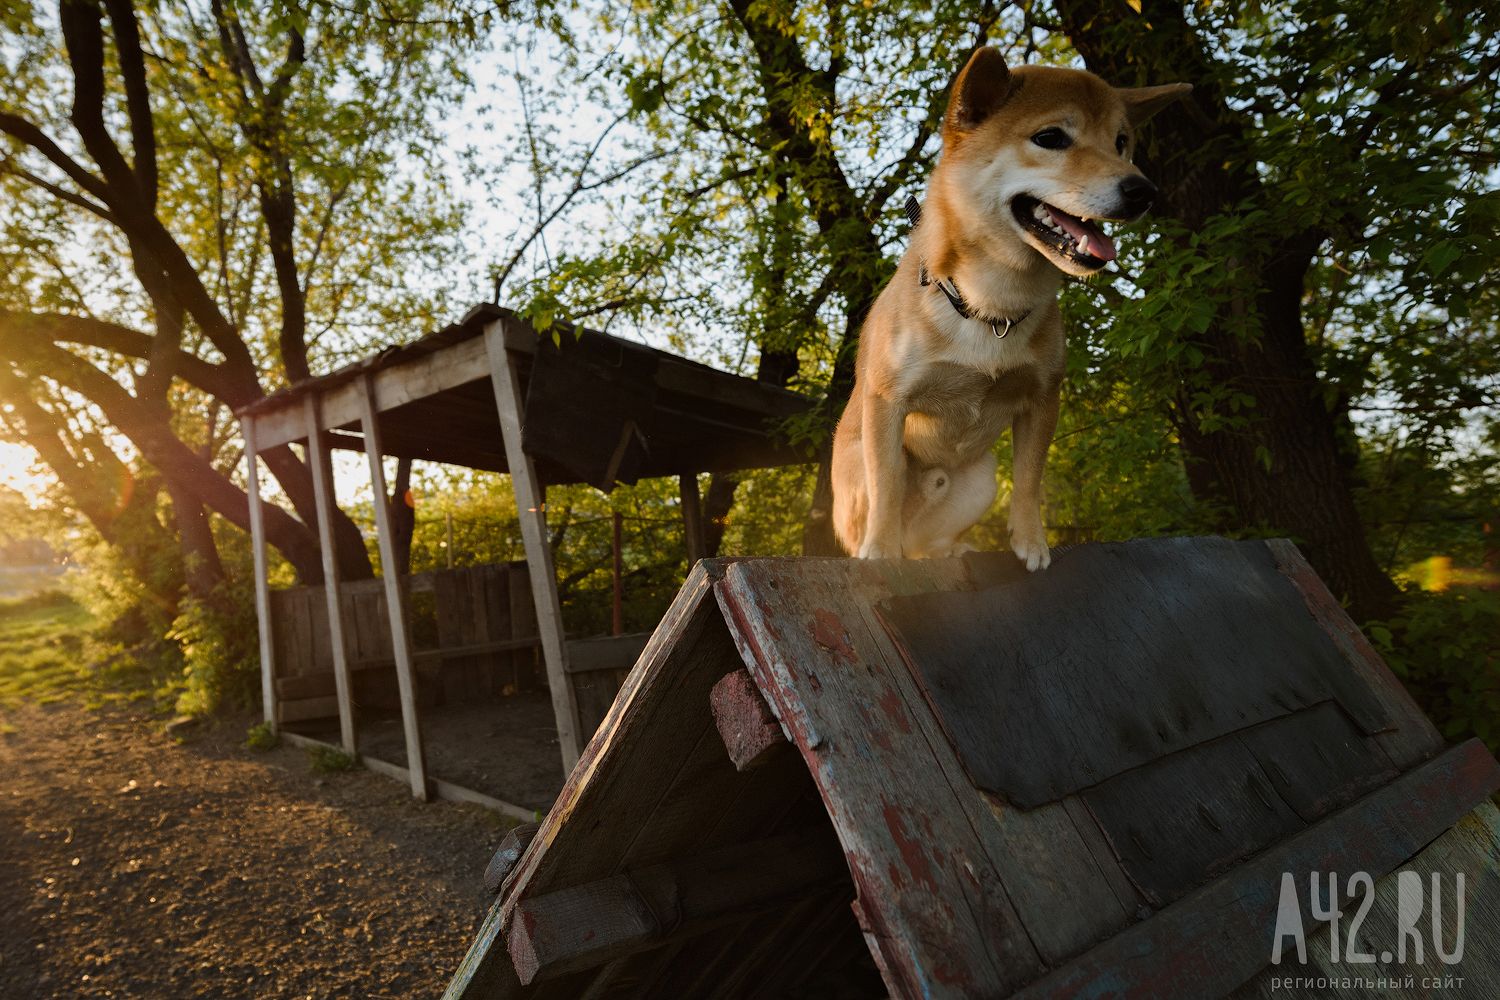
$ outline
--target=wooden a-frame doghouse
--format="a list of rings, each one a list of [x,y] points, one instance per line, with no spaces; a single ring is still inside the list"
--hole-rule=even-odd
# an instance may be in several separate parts
[[[447,992],[447,1000],[637,997],[1204,997],[1427,996],[1435,979],[1453,996],[1489,996],[1500,979],[1500,814],[1488,799],[1500,784],[1500,766],[1478,740],[1449,749],[1290,542],[1167,539],[1066,548],[1046,572],[1028,575],[1008,553],[923,562],[771,559],[700,562],[648,645],[549,815],[527,836],[508,836],[485,881],[500,893]],[[1343,964],[1311,912],[1311,875],[1335,873],[1347,918],[1365,906],[1353,945],[1377,964]],[[1396,922],[1412,871],[1442,883],[1421,919],[1426,948],[1408,950]],[[1287,937],[1282,965],[1270,963],[1285,873],[1294,879],[1307,956]],[[1379,987],[1328,992],[1328,983],[1365,976]],[[1453,906],[1457,874],[1466,877],[1465,908]],[[1461,959],[1450,965],[1461,924],[1468,926]],[[1373,883],[1362,904],[1360,872]]]
[[[455,661],[501,664],[518,651],[540,647],[561,756],[559,779],[572,767],[644,641],[644,635],[570,641],[565,635],[546,520],[546,486],[586,483],[604,490],[644,478],[677,476],[689,560],[705,554],[697,475],[803,462],[777,424],[810,406],[805,397],[620,338],[565,326],[557,337],[541,335],[513,312],[484,304],[443,330],[269,396],[237,411],[245,438],[265,719],[296,743],[317,744],[281,725],[316,715],[336,717],[341,748],[374,769],[409,782],[414,795],[468,799],[520,817],[532,817],[535,807],[496,798],[428,775],[418,708],[419,673]],[[510,474],[527,561],[512,574],[497,566],[491,572],[415,577],[384,573],[380,581],[341,582],[333,554],[331,449],[364,451],[376,500],[388,495],[383,457],[406,457]],[[300,443],[312,469],[325,582],[309,600],[276,602],[270,587],[259,456],[272,447]],[[405,767],[361,753],[357,682],[376,671],[394,672],[404,733]],[[410,620],[412,590],[445,590],[477,621],[450,626],[433,648],[417,649]],[[486,616],[485,597],[522,572],[530,587],[509,586],[510,611],[524,612],[525,628],[506,626],[506,608]],[[384,502],[374,503],[381,566],[396,565],[391,518]],[[294,625],[304,654],[287,656]]]

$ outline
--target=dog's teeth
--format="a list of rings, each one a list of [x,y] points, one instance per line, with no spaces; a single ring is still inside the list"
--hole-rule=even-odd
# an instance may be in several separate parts
[[[1078,244],[1079,253],[1088,253],[1089,247],[1089,237],[1086,235]]]
[[[1048,214],[1041,204],[1039,203],[1034,207],[1033,212],[1034,218],[1040,219],[1044,219],[1048,217]]]

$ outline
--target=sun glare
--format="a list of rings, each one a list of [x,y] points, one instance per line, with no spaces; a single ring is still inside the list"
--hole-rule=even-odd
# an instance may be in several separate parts
[[[40,465],[35,452],[27,446],[10,442],[0,442],[0,486],[19,492],[34,504],[40,498],[47,484],[47,474]]]

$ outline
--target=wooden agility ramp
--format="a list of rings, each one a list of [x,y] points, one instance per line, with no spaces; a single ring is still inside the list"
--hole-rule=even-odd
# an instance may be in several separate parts
[[[1060,551],[1049,570],[1028,576],[1008,553],[919,562],[786,559],[698,563],[533,840],[512,836],[489,873],[499,896],[445,996],[452,999],[609,997],[1150,997],[1423,996],[1428,978],[1500,984],[1500,815],[1488,799],[1500,784],[1500,765],[1477,740],[1450,749],[1290,543],[1195,538],[1087,545]],[[1360,871],[1374,884],[1357,938],[1377,964],[1351,965],[1330,956],[1328,925],[1312,920],[1311,873],[1337,873],[1359,907]],[[1396,961],[1399,869],[1443,880],[1443,935]],[[1288,938],[1281,965],[1270,964],[1284,872],[1298,885],[1307,959]],[[1461,962],[1447,963],[1457,932],[1453,876],[1466,875],[1467,942]],[[1380,990],[1329,994],[1328,979],[1367,976]]]

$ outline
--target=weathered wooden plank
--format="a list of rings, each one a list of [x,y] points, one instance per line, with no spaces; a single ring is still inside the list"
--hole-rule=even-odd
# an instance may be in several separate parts
[[[548,459],[566,470],[569,478],[608,491],[618,482],[635,483],[658,442],[648,442],[641,430],[648,422],[656,399],[655,373],[661,354],[645,346],[582,330],[577,337],[541,340],[534,356],[526,388],[524,448],[529,455]]]
[[[756,380],[720,371],[671,355],[663,355],[656,373],[656,380],[661,391],[681,394],[699,399],[710,399],[752,413],[763,413],[773,416],[790,416],[805,410],[808,404],[806,398],[788,390],[768,386]]]
[[[1057,557],[1049,571],[1012,584],[966,594],[921,594],[893,600],[883,613],[901,635],[910,666],[975,784],[1028,809],[1050,802],[1156,758],[1332,698],[1369,734],[1389,726],[1389,715],[1347,667],[1336,645],[1303,613],[1300,599],[1259,543],[1236,543],[1221,539],[1156,539],[1078,547]],[[1088,741],[1075,740],[1078,731],[1094,734]],[[1055,748],[1070,745],[1075,752],[1060,755]]]
[[[747,671],[742,669],[724,676],[714,687],[710,696],[712,714],[721,739],[732,763],[737,771],[753,770],[766,762],[772,754],[787,746],[788,742],[777,719]]]
[[[289,723],[336,717],[339,711],[338,699],[334,696],[325,696],[279,700],[276,709],[278,723]]]
[[[374,507],[392,651],[395,660],[403,722],[407,763],[413,796],[423,800],[428,798],[425,763],[416,698],[416,683],[406,597],[399,576],[393,530],[386,500],[388,496],[380,444],[380,430],[372,387],[367,378],[358,380],[362,390],[361,426],[369,446],[367,451],[374,499]]]
[[[519,903],[506,942],[521,983],[596,966],[622,955],[701,933],[723,922],[790,904],[846,880],[841,851],[829,830],[782,835],[759,842],[732,846],[524,899]]]
[[[1326,702],[1302,712],[1243,731],[1236,735],[1255,756],[1272,788],[1305,821],[1312,821],[1392,780],[1398,773],[1376,738],[1364,736],[1333,702]]]
[[[927,733],[921,731],[910,706],[921,704],[897,652],[877,624],[843,619],[889,594],[869,567],[840,561],[787,563],[757,561],[730,564],[716,594],[747,666],[805,760],[846,851],[858,897],[893,980],[887,984],[896,995],[916,997],[970,996],[1012,988],[1035,976],[1042,964],[1009,900],[971,817],[980,805],[971,789],[952,784],[960,769],[944,772]]]
[[[473,625],[476,639],[491,641],[513,639],[510,612],[513,599],[511,593],[511,574],[507,565],[486,566],[481,573],[473,597],[476,602]],[[484,665],[488,694],[493,696],[505,693],[515,694],[522,690],[522,681],[517,670],[514,650],[480,658],[477,662]],[[540,642],[538,637],[533,640],[533,648],[540,649]]]
[[[976,829],[1014,907],[1043,961],[1051,966],[1086,949],[1132,919],[1133,909],[1121,903],[1111,888],[1112,882],[1128,880],[1111,853],[1101,857],[1092,851],[1061,804],[1053,804],[1030,811],[1017,810],[995,797],[976,794],[972,799],[959,798],[970,810],[969,821]],[[972,589],[972,562],[966,559],[877,562],[874,566],[893,596]],[[967,777],[908,671],[908,711],[934,748],[934,756],[955,788],[967,786]],[[882,621],[877,608],[862,616],[871,632],[893,643],[905,663],[898,638]]]
[[[540,641],[537,637],[523,638],[471,643],[463,645],[419,651],[413,654],[415,661],[433,661],[460,658],[536,647]]]
[[[242,433],[244,437],[250,527],[251,531],[255,597],[261,677],[263,719],[274,732],[277,724],[274,684],[275,676],[275,650],[270,595],[267,546],[258,467],[258,457],[261,446],[254,418],[246,416],[242,421]]]
[[[602,671],[597,670],[581,673],[569,673],[570,682],[573,686],[578,715],[577,719],[579,732],[591,739],[605,717],[626,675],[626,671]]]
[[[512,872],[523,853],[540,828],[540,823],[524,823],[512,828],[502,840],[487,866],[483,878],[483,883],[487,891],[493,894],[499,893],[508,875]]]
[[[537,818],[537,809],[513,803],[439,779],[429,777],[427,781],[432,795],[443,800],[475,804],[513,819],[534,822]],[[364,754],[356,755],[361,767],[407,785],[410,781],[410,771],[403,766]],[[281,738],[294,746],[338,750],[342,749],[328,742],[299,734],[283,732]]]
[[[334,679],[331,673],[317,673],[288,676],[279,678],[274,682],[278,699],[282,701],[316,697],[335,697],[337,693]]]
[[[1346,718],[1334,702],[1325,703],[1156,760],[1084,791],[1082,797],[1131,879],[1154,907],[1162,906],[1227,869],[1230,865],[1396,777],[1385,753]]]
[[[1019,998],[1098,996],[1147,997],[1220,996],[1230,992],[1258,973],[1271,955],[1282,873],[1364,871],[1377,878],[1393,871],[1500,787],[1500,766],[1478,740],[1472,740],[1409,771],[1390,784],[1270,848],[1233,871],[1099,945],[1074,962],[1047,975],[1017,994]]]
[[[1149,917],[1152,909],[1142,894],[1120,866],[1118,860],[1098,824],[1080,797],[1075,795],[1064,799],[1062,804],[1095,867],[1118,901],[1122,912],[1137,920]]]
[[[468,582],[464,571],[449,571],[437,574],[434,583],[434,616],[437,635],[437,650],[449,649],[467,644],[473,637],[463,623],[463,614]],[[444,668],[437,679],[442,687],[445,702],[470,703],[479,696],[467,676],[469,663],[456,656],[442,658]]]
[[[323,585],[327,610],[327,631],[340,723],[341,742],[345,751],[351,754],[357,753],[356,721],[352,699],[352,684],[349,673],[349,658],[342,612],[342,595],[332,517],[336,502],[331,464],[321,422],[317,395],[309,394],[304,399],[305,420],[308,432],[308,462],[312,471],[318,536],[324,580]]]
[[[540,637],[534,602],[531,595],[528,570],[524,561],[508,565],[506,586],[509,604],[509,629],[512,638],[531,637],[537,639],[537,647],[513,654],[511,660],[512,669],[519,689],[532,690],[538,682],[538,677],[536,649],[540,649]]]
[[[591,817],[649,814],[667,781],[680,765],[685,751],[711,723],[704,708],[710,687],[738,661],[731,645],[725,655],[713,650],[711,628],[719,628],[718,642],[728,644],[711,598],[711,572],[723,569],[707,560],[691,572],[616,699],[605,722],[596,733],[542,825],[542,829],[518,867],[513,887],[504,900],[506,921],[515,901],[531,892],[542,893],[581,879],[601,878],[614,873],[628,845],[617,840],[590,836]],[[663,676],[677,679],[673,685],[658,684]],[[574,825],[569,822],[575,814],[586,818]]]
[[[305,662],[305,652],[296,645],[296,616],[302,613],[301,609],[302,601],[299,593],[277,590],[269,593],[272,622],[272,641],[276,680],[305,673],[315,665]]]
[[[706,826],[730,807],[737,791],[736,773],[724,754],[708,712],[706,694],[694,714],[689,731],[693,737],[690,743],[685,741],[672,769],[658,778],[658,786],[648,800],[651,808],[641,811],[639,821],[622,834],[622,850],[614,867],[615,872],[662,863],[699,838]],[[719,669],[730,665],[724,655],[733,650],[725,640],[717,646]]]
[[[1424,714],[1292,542],[1286,539],[1273,539],[1263,543],[1271,554],[1279,571],[1291,582],[1303,599],[1308,612],[1316,623],[1334,642],[1354,676],[1358,677],[1381,703],[1394,724],[1394,729],[1381,733],[1377,737],[1397,767],[1407,768],[1441,750],[1444,742],[1429,718]]]
[[[517,978],[500,933],[502,924],[502,903],[497,900],[490,908],[474,939],[446,988],[441,1000],[513,1000],[524,995],[526,991]]]
[[[1153,906],[1161,907],[1230,868],[1234,863],[1304,827],[1304,822],[1272,789],[1253,753],[1234,735],[1167,756],[1121,774],[1081,794],[1128,873]]]
[[[558,887],[664,861],[684,851],[734,843],[774,829],[774,821],[811,793],[811,783],[801,762],[793,754],[747,775],[737,775],[726,760],[708,711],[708,693],[719,676],[742,665],[712,601],[701,600],[708,591],[705,572],[722,566],[707,560],[690,574],[687,601],[680,594],[611,710],[611,723],[602,728],[570,782],[573,788],[583,772],[598,766],[597,778],[579,788],[583,801],[568,801],[573,792],[565,790],[548,822],[563,808],[576,810],[547,855],[549,878]],[[626,823],[619,837],[588,836],[598,816],[640,816],[638,823]],[[608,738],[610,764],[590,765],[592,750]],[[673,660],[665,664],[653,658],[664,650]],[[681,637],[675,647],[667,645],[667,636]],[[655,680],[643,681],[646,670],[654,671]],[[600,989],[613,980],[614,964]],[[519,887],[507,891],[507,900],[520,893]]]
[[[696,473],[690,472],[679,476],[681,510],[684,524],[684,534],[689,566],[708,555],[699,484]]]
[[[488,359],[483,339],[476,337],[447,346],[439,351],[415,357],[410,360],[334,386],[320,393],[323,428],[345,427],[363,418],[362,390],[359,383],[364,378],[371,379],[377,412],[384,412],[420,398],[487,377],[489,373]],[[305,435],[300,401],[292,396],[284,403],[259,411],[247,419],[255,421],[262,449],[299,440]]]
[[[1376,880],[1373,893],[1363,885],[1349,895],[1350,870],[1338,870],[1343,916],[1339,926],[1340,958],[1333,961],[1328,925],[1303,914],[1303,935],[1308,961],[1301,963],[1292,938],[1284,939],[1281,964],[1268,966],[1231,996],[1236,1000],[1322,1000],[1326,998],[1361,1000],[1375,994],[1395,1000],[1424,1000],[1433,996],[1491,998],[1500,979],[1500,944],[1493,932],[1500,924],[1500,814],[1491,802],[1482,803],[1400,869]],[[1416,903],[1415,938],[1401,933],[1401,879],[1417,879],[1407,890]],[[1348,955],[1352,921],[1363,910],[1365,915],[1353,944],[1361,960]],[[1299,899],[1309,899],[1309,873],[1294,873]],[[1433,932],[1433,876],[1438,878],[1440,920]],[[1458,904],[1457,881],[1462,874],[1464,884],[1462,908]],[[1367,984],[1383,978],[1387,984],[1382,990]],[[1440,956],[1435,943],[1439,941],[1451,964]]]
[[[723,769],[724,758],[711,733],[691,754],[696,762],[688,765],[674,778],[672,791],[651,814],[621,866],[621,870],[672,856],[675,850],[703,851],[756,837],[828,824],[817,793],[801,760],[794,754],[782,754],[754,772],[738,774]],[[694,941],[664,946],[651,954],[621,959],[600,970],[588,992],[596,996],[706,996],[701,984],[718,982],[718,978],[704,978],[705,966],[714,964],[712,939],[731,942],[737,934],[731,927]],[[725,971],[754,957],[742,950],[725,955]],[[764,945],[768,954],[785,945],[785,937],[776,936]],[[694,784],[712,783],[720,792],[710,795]],[[722,770],[698,770],[705,758]],[[850,883],[838,891],[847,899],[854,892]],[[788,931],[805,929],[805,924],[788,925]],[[785,922],[771,917],[774,928]],[[743,926],[756,926],[759,920],[749,920]]]
[[[633,666],[650,639],[650,631],[613,636],[593,637],[568,641],[568,673],[573,674],[604,670],[628,670]]]
[[[522,402],[520,378],[505,349],[503,321],[487,327],[484,336],[503,439],[511,470],[511,477],[532,586],[532,594],[541,637],[564,771],[571,771],[580,756],[576,703],[566,672],[565,636],[557,590],[556,574],[547,533],[542,490],[530,457],[523,450]]]

